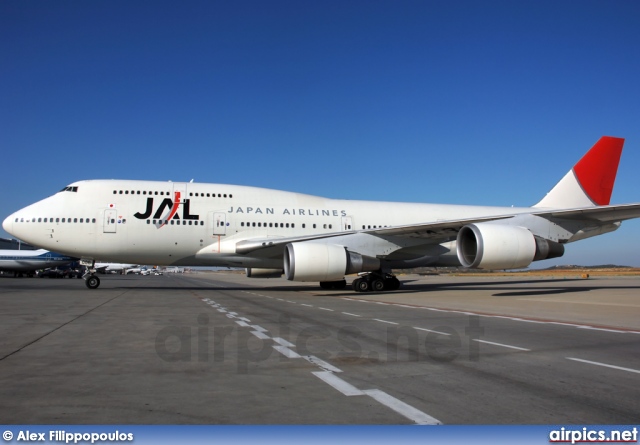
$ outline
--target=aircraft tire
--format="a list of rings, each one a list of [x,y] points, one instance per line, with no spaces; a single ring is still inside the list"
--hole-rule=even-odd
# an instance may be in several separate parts
[[[378,292],[384,290],[385,287],[384,282],[382,279],[374,279],[370,284],[371,290],[374,291]]]
[[[355,280],[354,280],[353,284],[352,284],[355,291],[358,292],[366,292],[370,290],[370,285],[368,281],[365,279],[359,278]]]
[[[100,280],[97,276],[93,275],[90,275],[86,280],[85,282],[86,286],[90,289],[94,289],[98,288],[100,284]]]

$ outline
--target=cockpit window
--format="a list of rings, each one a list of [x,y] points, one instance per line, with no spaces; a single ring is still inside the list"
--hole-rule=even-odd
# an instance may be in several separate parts
[[[78,191],[78,187],[76,186],[68,186],[59,191],[62,192],[67,191],[72,192],[76,192]]]

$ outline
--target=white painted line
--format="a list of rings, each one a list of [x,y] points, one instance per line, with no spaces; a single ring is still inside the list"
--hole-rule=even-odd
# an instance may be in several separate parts
[[[237,318],[235,316],[230,314],[226,314],[227,317],[231,319],[233,318]]]
[[[288,347],[295,347],[295,345],[284,339],[279,337],[275,337],[274,339],[273,337],[273,341],[283,346]]]
[[[246,322],[250,322],[251,320],[245,317],[238,317],[238,319]]]
[[[530,351],[530,349],[503,344],[499,343],[482,340],[477,339],[473,339],[473,341],[498,346],[525,351]]]
[[[275,349],[286,357],[289,358],[300,358],[301,356],[287,347],[278,345],[274,345],[273,348]]]
[[[626,368],[608,364],[591,361],[575,358],[565,357],[570,360],[571,360],[599,366],[606,367],[614,369],[621,370],[629,372],[636,373],[640,374],[640,370],[633,369],[629,368]]]
[[[297,302],[288,300],[285,300],[286,302],[294,304],[297,304]]]
[[[360,390],[355,387],[337,376],[331,372],[325,371],[320,371],[318,372],[312,372],[312,374],[319,378],[346,396],[357,396],[365,394]]]
[[[224,313],[228,312],[224,309],[220,308],[216,310],[219,312]]]
[[[229,312],[229,314],[236,316],[239,314],[236,312]]]
[[[375,319],[375,318],[372,320],[378,321],[384,323],[396,325],[400,324],[399,323],[388,321],[379,319]]]
[[[600,328],[589,326],[578,326],[579,329],[584,329],[602,331],[606,332],[621,333],[626,333],[626,331],[620,330],[610,329]]]
[[[250,331],[251,333],[252,334],[258,338],[264,340],[272,338],[262,332],[256,331]]]
[[[326,362],[319,358],[312,355],[308,355],[310,356],[303,356],[304,359],[317,366],[321,368],[325,371],[334,372],[342,372],[342,370]]]
[[[243,327],[246,327],[251,326],[249,324],[243,321],[236,321],[237,324]]]
[[[251,327],[255,330],[257,331],[264,332],[268,332],[268,330],[258,325],[252,325]]]
[[[417,424],[424,425],[440,425],[442,422],[402,401],[378,389],[362,391],[367,395],[401,415],[407,418]]]
[[[335,310],[327,308],[319,307],[317,308],[322,310],[329,311],[333,311]]]
[[[342,312],[342,314],[343,314],[356,317],[361,317],[361,315],[359,315],[351,313],[346,312]]]
[[[428,332],[431,332],[442,335],[450,335],[452,334],[433,330],[432,330],[424,328],[416,327],[413,328],[419,330],[420,330]]]
[[[375,302],[375,304],[384,305],[390,305],[389,303],[381,302]]]
[[[307,304],[300,304],[303,306],[310,307],[315,307],[313,305]]]

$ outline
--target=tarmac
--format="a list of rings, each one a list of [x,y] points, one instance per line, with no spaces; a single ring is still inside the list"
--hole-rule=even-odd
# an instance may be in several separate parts
[[[414,424],[634,424],[640,416],[640,277],[562,278],[425,276],[403,275],[400,291],[376,293],[321,290],[316,284],[292,283],[282,279],[248,279],[244,275],[221,272],[156,276],[104,275],[99,289],[89,290],[76,279],[0,278],[0,415],[5,424]]]

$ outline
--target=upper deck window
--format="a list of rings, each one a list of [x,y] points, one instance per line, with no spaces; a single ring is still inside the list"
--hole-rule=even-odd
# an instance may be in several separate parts
[[[59,191],[61,192],[66,191],[72,192],[76,192],[78,191],[78,187],[76,186],[68,186]]]

